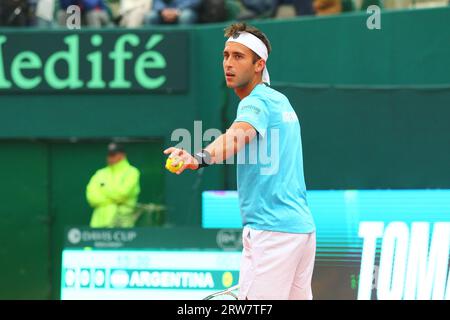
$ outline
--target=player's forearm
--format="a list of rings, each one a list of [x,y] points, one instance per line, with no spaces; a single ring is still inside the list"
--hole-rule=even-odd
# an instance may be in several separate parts
[[[166,164],[166,168],[173,173],[180,174],[186,169],[197,170],[197,169],[209,164],[225,163],[223,162],[237,153],[258,134],[251,124],[237,120],[227,131],[226,133],[221,135],[204,149],[206,152],[193,155],[181,149],[173,147],[164,150],[164,154],[170,155]]]
[[[227,149],[226,136],[227,135],[223,134],[220,136],[205,148],[205,149],[211,156],[211,164],[215,164],[220,163],[227,159],[227,154],[231,156],[235,153],[231,154],[229,154],[233,151],[232,149],[232,145],[228,144],[228,150]]]
[[[211,155],[211,160],[213,164],[222,163],[227,159],[234,156],[249,140],[244,132],[239,132],[236,130],[230,129],[225,133],[220,136],[204,149]]]

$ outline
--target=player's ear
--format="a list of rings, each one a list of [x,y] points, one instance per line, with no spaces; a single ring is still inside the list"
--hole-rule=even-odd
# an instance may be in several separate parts
[[[256,63],[256,67],[255,70],[258,74],[258,72],[262,72],[264,70],[265,66],[265,61],[263,59],[259,59]]]

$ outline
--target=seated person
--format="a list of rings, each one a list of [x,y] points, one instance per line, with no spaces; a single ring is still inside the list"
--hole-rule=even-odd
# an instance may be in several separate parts
[[[314,15],[313,2],[313,0],[293,0],[293,4],[295,8],[297,16],[310,15]]]
[[[274,11],[277,4],[277,0],[241,0],[241,4],[243,5],[244,9],[242,13],[236,18],[239,20],[245,20],[266,17],[271,17],[274,15]]]
[[[317,16],[324,15],[328,15],[337,14],[342,12],[342,5],[341,0],[314,0],[313,5],[315,11]]]
[[[293,6],[295,10],[295,14],[298,16],[309,15],[314,15],[313,2],[313,0],[273,0],[275,4],[275,14],[276,12],[280,6],[285,5],[291,5]]]
[[[202,0],[154,0],[152,10],[147,14],[145,19],[146,23],[150,25],[161,24],[195,24],[198,20],[198,10]]]
[[[145,13],[150,11],[152,2],[152,0],[120,0],[120,17],[121,17],[119,25],[126,28],[136,28],[142,26],[144,22]]]
[[[39,27],[53,27],[54,25],[54,17],[56,0],[36,0],[35,5],[35,14],[34,25],[38,26]]]
[[[24,27],[30,25],[31,8],[29,0],[0,0],[0,26],[17,27]]]
[[[68,17],[74,13],[72,12],[67,12],[67,8],[74,5],[79,7],[81,11],[81,24],[86,25],[92,27],[96,27],[109,26],[111,23],[108,8],[104,1],[105,0],[60,0],[60,10],[58,13],[58,22],[60,26],[66,26]]]

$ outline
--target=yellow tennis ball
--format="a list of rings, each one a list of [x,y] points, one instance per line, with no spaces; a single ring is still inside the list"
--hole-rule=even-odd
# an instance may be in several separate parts
[[[231,272],[227,271],[228,272],[223,273],[222,278],[222,283],[225,288],[231,287],[231,286],[233,283],[233,276]]]
[[[165,168],[169,171],[173,173],[176,173],[183,165],[184,164],[183,161],[180,161],[177,165],[176,167],[172,166],[173,158],[169,158],[171,157],[167,158]]]

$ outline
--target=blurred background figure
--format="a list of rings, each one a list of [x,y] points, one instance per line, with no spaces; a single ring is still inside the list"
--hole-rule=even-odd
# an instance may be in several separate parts
[[[66,22],[68,17],[69,17],[70,13],[67,13],[67,8],[73,5],[80,7],[81,11],[81,24],[86,26],[93,27],[98,27],[111,26],[111,15],[110,10],[104,0],[59,0],[60,9],[58,13],[58,24],[61,26],[66,26]]]
[[[230,16],[230,10],[233,10],[232,6],[234,6],[238,12],[241,8],[231,0],[202,0],[199,10],[199,17],[198,22],[203,23],[209,23],[222,22],[227,20]]]
[[[319,16],[323,15],[327,15],[338,14],[342,12],[342,4],[341,0],[314,0],[313,5],[315,13]]]
[[[278,5],[279,0],[241,0],[241,3],[244,8],[240,14],[237,19],[241,20],[258,19],[271,17],[275,14],[275,10]]]
[[[198,11],[201,4],[201,0],[154,0],[152,10],[147,14],[145,19],[147,24],[151,25],[160,24],[179,24],[184,25],[189,24],[193,24],[197,22],[199,13]]]
[[[55,0],[35,0],[36,2],[35,19],[35,25],[39,27],[53,27],[54,25],[55,2]]]
[[[0,0],[0,26],[17,27],[23,27],[27,26],[31,24],[32,12],[32,6],[28,0]]]
[[[316,14],[313,8],[313,0],[292,0],[296,13],[297,16],[312,15]]]
[[[86,196],[89,203],[94,209],[90,223],[90,227],[95,228],[111,228],[115,227],[128,228],[135,226],[135,220],[134,212],[140,191],[140,171],[128,162],[123,146],[115,143],[108,144],[107,167],[98,170],[90,180],[86,189]]]
[[[152,6],[153,0],[120,0],[120,12],[119,10],[120,17],[118,23],[121,27],[130,28],[134,28],[141,27],[144,22],[145,14],[151,10]]]

